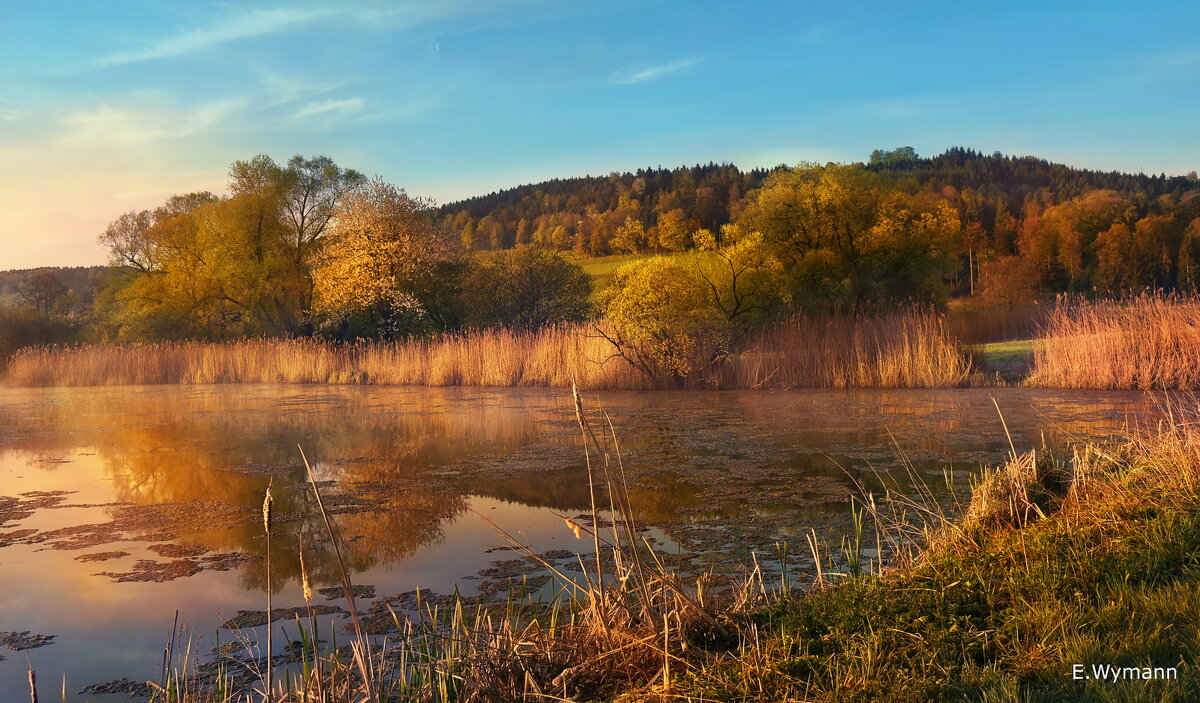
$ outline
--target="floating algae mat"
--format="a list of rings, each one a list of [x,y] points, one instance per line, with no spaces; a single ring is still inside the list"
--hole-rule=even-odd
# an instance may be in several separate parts
[[[579,432],[569,394],[559,390],[265,386],[0,389],[0,697],[3,701],[27,696],[26,657],[56,692],[65,672],[69,700],[111,700],[156,679],[177,611],[198,651],[224,657],[237,649],[227,623],[256,639],[266,620],[266,590],[272,591],[273,622],[284,627],[302,605],[299,556],[301,535],[323,633],[344,631],[346,621],[337,566],[300,461],[298,445],[308,454],[339,532],[359,608],[372,632],[390,633],[406,611],[448,603],[454,593],[482,604],[549,594],[557,588],[541,561],[575,578],[590,561],[591,539],[577,540],[566,519],[591,530],[593,524]],[[1062,447],[1074,440],[1103,438],[1128,423],[1158,418],[1157,399],[1145,394],[999,388],[925,391],[642,392],[584,394],[587,407],[608,412],[620,441],[637,525],[674,569],[734,572],[751,562],[774,563],[777,542],[791,540],[794,569],[804,569],[804,536],[812,529],[835,545],[850,529],[850,498],[858,489],[911,491],[914,476],[944,490],[946,474],[961,476],[1004,458],[1010,447]],[[261,499],[269,482],[275,499],[269,583],[262,534]],[[512,548],[480,514],[529,544],[537,559]],[[281,635],[275,656],[294,645]]]

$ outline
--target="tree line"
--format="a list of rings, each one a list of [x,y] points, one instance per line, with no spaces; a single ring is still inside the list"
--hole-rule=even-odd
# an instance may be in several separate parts
[[[112,273],[96,304],[97,333],[110,339],[227,339],[251,336],[321,336],[333,339],[383,338],[496,325],[535,327],[552,322],[581,320],[589,315],[587,275],[554,252],[530,247],[486,253],[464,251],[458,239],[436,224],[431,204],[379,179],[372,180],[325,157],[295,157],[282,165],[262,155],[232,164],[227,195],[200,192],[173,196],[157,209],[124,213],[99,236],[111,253]]]
[[[93,339],[142,340],[317,336],[335,340],[389,338],[492,327],[523,328],[605,319],[595,330],[612,341],[614,353],[650,374],[681,377],[715,364],[773,321],[796,312],[877,309],[913,300],[938,306],[952,295],[976,294],[1007,303],[1060,291],[1120,292],[1155,287],[1195,291],[1200,282],[1200,188],[1194,176],[1175,178],[1082,171],[1038,160],[953,149],[929,160],[906,148],[874,152],[866,163],[797,166],[745,172],[725,164],[551,181],[438,207],[393,185],[338,165],[327,157],[295,157],[281,164],[264,155],[231,164],[227,192],[175,194],[157,208],[120,214],[98,237],[110,252],[110,271],[80,332]],[[65,287],[47,280],[23,293],[27,306],[46,322],[64,317]],[[606,289],[597,292],[579,264],[592,254],[644,254],[616,272]]]
[[[1196,289],[1196,239],[1187,233],[1200,212],[1196,173],[1174,177],[1078,169],[1032,157],[1014,157],[954,147],[932,158],[921,158],[911,147],[875,151],[859,168],[885,177],[902,189],[951,204],[957,211],[961,228],[950,252],[956,263],[946,274],[949,294],[983,293],[1004,301],[1058,292],[1111,292],[1150,287]],[[625,253],[685,251],[710,238],[721,241],[724,226],[737,222],[758,188],[792,170],[786,166],[743,172],[730,164],[643,170],[631,173],[548,181],[473,198],[439,208],[440,222],[474,250],[505,248],[528,242],[586,257]]]

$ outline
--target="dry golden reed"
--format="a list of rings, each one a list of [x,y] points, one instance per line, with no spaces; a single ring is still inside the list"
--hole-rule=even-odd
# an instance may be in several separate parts
[[[1094,301],[1063,298],[1049,315],[1034,351],[1034,367],[1028,382],[1036,386],[1070,388],[1119,389],[1177,389],[1194,390],[1200,387],[1200,298],[1158,294],[1145,294],[1131,299]]]
[[[964,345],[972,345],[1026,339],[1036,336],[1053,306],[1034,301],[1016,304],[993,303],[981,300],[950,302],[946,317],[947,325],[952,336]]]
[[[957,386],[967,382],[971,367],[960,346],[951,336],[942,317],[931,312],[909,310],[884,315],[856,317],[838,316],[794,319],[765,334],[745,352],[721,369],[721,386],[732,388],[783,388],[806,387],[849,388],[923,388]]]
[[[574,380],[581,388],[607,390],[656,388],[671,382],[649,378],[613,354],[612,345],[588,325],[550,327],[536,332],[488,330],[401,341],[339,344],[310,340],[245,340],[222,343],[193,342],[26,348],[12,357],[4,380],[12,386],[66,386],[251,383],[363,383],[387,385],[511,387],[569,387]],[[753,340],[721,365],[688,379],[687,386],[711,388],[876,387],[932,387],[961,385],[968,376],[970,363],[947,331],[941,316],[921,311],[906,311],[874,317],[794,318]]]

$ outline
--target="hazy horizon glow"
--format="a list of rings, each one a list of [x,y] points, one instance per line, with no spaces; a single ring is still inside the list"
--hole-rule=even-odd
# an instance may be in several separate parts
[[[230,162],[264,152],[283,162],[293,154],[322,155],[442,203],[549,178],[718,161],[746,168],[784,163],[864,160],[872,149],[910,145],[926,156],[955,145],[1019,155],[1031,154],[1085,168],[1179,175],[1200,167],[1200,136],[1194,126],[1200,103],[1200,7],[1192,3],[1012,3],[1002,6],[866,3],[849,6],[771,2],[751,6],[708,2],[618,0],[598,6],[528,0],[500,3],[469,0],[368,2],[349,7],[336,3],[70,3],[6,7],[0,30],[0,269],[104,263],[105,253],[94,240],[107,223],[126,210],[154,207],[174,192],[223,191]]]

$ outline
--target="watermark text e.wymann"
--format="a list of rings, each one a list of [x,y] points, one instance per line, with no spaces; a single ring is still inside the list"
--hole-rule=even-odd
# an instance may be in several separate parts
[[[1070,677],[1075,680],[1101,680],[1115,683],[1124,680],[1176,680],[1178,676],[1177,667],[1120,667],[1109,664],[1073,664]]]

